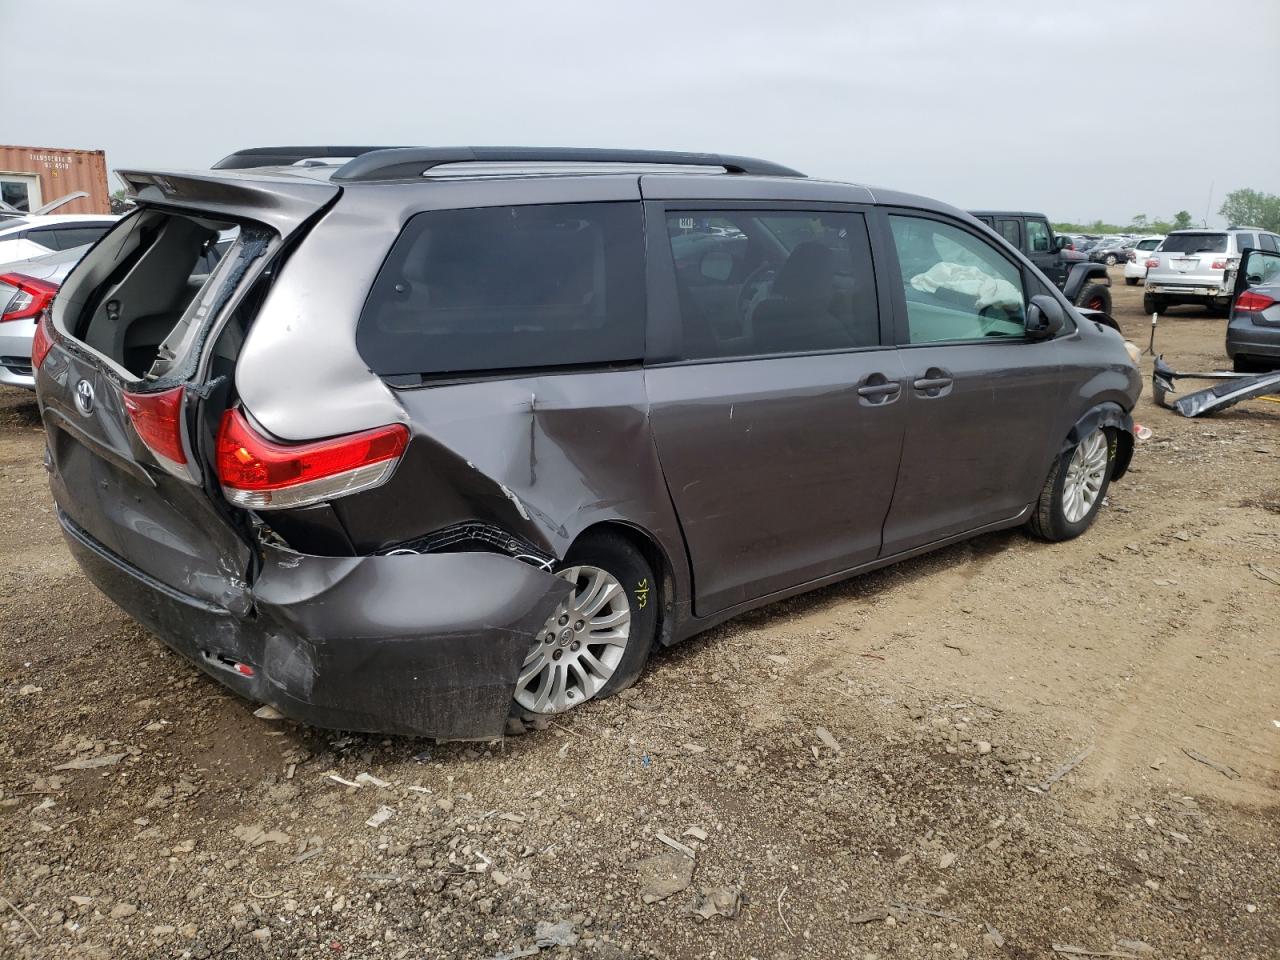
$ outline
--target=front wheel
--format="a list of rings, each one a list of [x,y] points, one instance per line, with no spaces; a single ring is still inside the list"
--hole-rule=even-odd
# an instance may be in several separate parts
[[[1114,461],[1114,445],[1111,434],[1104,428],[1097,428],[1057,458],[1047,478],[1028,522],[1028,528],[1035,537],[1052,542],[1059,542],[1077,537],[1090,527],[1107,493]]]
[[[633,684],[642,671],[655,640],[658,616],[659,593],[651,565],[631,542],[615,533],[589,536],[572,547],[557,575],[573,584],[572,595],[553,612],[534,639],[519,672],[515,692],[516,711],[531,714],[559,714],[594,698],[607,697]]]
[[[1100,283],[1094,283],[1088,285],[1081,291],[1076,300],[1076,306],[1094,310],[1109,314],[1111,310],[1111,299],[1108,287]]]
[[[1113,266],[1117,263],[1117,259],[1115,255],[1108,254],[1105,259],[1106,266]]]
[[[1144,293],[1143,306],[1144,312],[1148,314],[1155,313],[1165,313],[1168,309],[1169,305],[1165,299],[1150,293]]]

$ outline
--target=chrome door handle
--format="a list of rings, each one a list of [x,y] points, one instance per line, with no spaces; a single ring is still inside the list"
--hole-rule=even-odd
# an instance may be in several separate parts
[[[886,397],[898,393],[900,389],[900,384],[892,381],[887,383],[873,384],[859,387],[857,391],[860,396],[870,398],[875,398]]]

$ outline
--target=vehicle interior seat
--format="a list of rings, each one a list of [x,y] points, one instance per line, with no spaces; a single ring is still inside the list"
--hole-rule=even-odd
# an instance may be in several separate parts
[[[775,353],[821,349],[836,349],[853,346],[852,336],[832,311],[835,289],[836,264],[833,250],[820,243],[809,241],[797,245],[779,270],[768,296],[756,307],[752,320],[756,353]]]

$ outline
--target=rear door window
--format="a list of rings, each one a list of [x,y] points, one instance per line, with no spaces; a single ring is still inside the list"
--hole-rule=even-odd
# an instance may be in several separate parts
[[[1280,251],[1280,244],[1277,244],[1277,238],[1269,234],[1260,234],[1260,248],[1264,250],[1275,252]]]
[[[1019,269],[987,242],[955,226],[931,218],[891,215],[889,219],[901,271],[911,344],[1003,338],[1024,337],[1025,297]]]
[[[667,215],[666,228],[674,261],[686,359],[709,359],[855,349],[879,345],[879,317],[867,229],[863,215],[851,212],[821,212],[748,209],[715,211],[673,211]]]
[[[513,206],[425,212],[412,217],[393,246],[370,291],[357,328],[357,350],[375,373],[384,376],[420,374],[426,376],[639,361],[644,353],[645,293],[642,209],[638,202]]]
[[[1136,250],[1147,251],[1152,251],[1159,245],[1161,241],[1157,239],[1146,239],[1138,242],[1136,246]]]
[[[101,226],[69,227],[62,227],[56,231],[60,249],[64,250],[94,243],[109,229],[111,225]]]
[[[1048,252],[1050,248],[1050,236],[1047,222],[1036,220],[1027,220],[1025,224],[1027,236],[1027,249],[1031,252]]]
[[[1227,233],[1189,233],[1187,234],[1174,234],[1167,237],[1160,248],[1161,252],[1185,254],[1204,253],[1222,253],[1227,251]]]
[[[999,232],[1004,238],[1009,243],[1016,248],[1021,249],[1021,243],[1018,220],[1002,219],[997,222]]]

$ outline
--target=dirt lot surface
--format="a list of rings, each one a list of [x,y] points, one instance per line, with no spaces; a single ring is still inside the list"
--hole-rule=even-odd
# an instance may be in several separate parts
[[[1037,544],[1018,531],[995,534],[752,614],[658,656],[634,691],[581,709],[545,728],[486,748],[336,734],[265,719],[174,655],[93,590],[69,558],[57,530],[41,462],[42,436],[34,403],[24,393],[0,393],[0,844],[0,955],[9,958],[506,957],[819,958],[1128,956],[1278,958],[1280,950],[1280,406],[1252,402],[1205,421],[1183,420],[1143,399],[1136,418],[1154,430],[1091,532],[1068,545]],[[1223,321],[1183,308],[1162,319],[1159,346],[1177,366],[1206,369],[1222,363]],[[1132,340],[1147,342],[1139,292],[1116,279],[1116,312]]]

